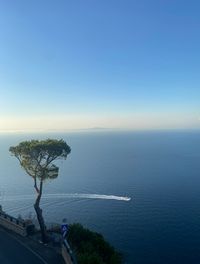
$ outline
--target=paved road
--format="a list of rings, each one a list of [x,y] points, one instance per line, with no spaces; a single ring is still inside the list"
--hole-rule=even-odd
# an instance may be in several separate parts
[[[44,262],[36,255],[18,241],[9,233],[0,228],[0,264],[43,264],[47,262]]]

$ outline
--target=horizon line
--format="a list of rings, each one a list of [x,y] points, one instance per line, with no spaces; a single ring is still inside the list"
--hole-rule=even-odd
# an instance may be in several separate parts
[[[77,132],[105,132],[103,131],[112,132],[139,132],[162,131],[200,131],[200,129],[199,127],[189,128],[179,127],[181,128],[145,128],[147,129],[141,128],[114,128],[98,127],[94,127],[92,128],[81,128],[57,129],[9,129],[11,130],[3,129],[0,130],[0,134],[6,134],[4,133],[13,134],[21,134],[28,133],[28,134],[32,133],[36,133],[40,134],[45,133],[58,133]]]

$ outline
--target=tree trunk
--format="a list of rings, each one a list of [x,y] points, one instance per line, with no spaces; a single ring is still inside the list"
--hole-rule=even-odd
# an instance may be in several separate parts
[[[42,194],[42,191],[43,183],[41,179],[40,183],[40,187],[34,206],[34,210],[35,208],[36,213],[40,228],[41,232],[41,238],[43,243],[47,243],[47,235],[46,228],[44,220],[42,213],[42,209],[40,207],[40,202]]]

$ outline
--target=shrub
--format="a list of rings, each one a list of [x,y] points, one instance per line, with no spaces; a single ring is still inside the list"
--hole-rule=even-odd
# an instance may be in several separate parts
[[[69,242],[72,248],[75,252],[77,257],[78,264],[121,264],[122,262],[122,258],[120,254],[106,241],[104,239],[102,235],[98,233],[90,231],[90,230],[85,228],[80,224],[76,223],[71,225],[70,226],[68,237]]]

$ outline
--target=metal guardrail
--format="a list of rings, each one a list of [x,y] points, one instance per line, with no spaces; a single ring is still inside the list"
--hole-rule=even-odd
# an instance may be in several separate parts
[[[63,241],[63,245],[67,252],[70,257],[71,261],[73,264],[77,264],[76,258],[73,252],[70,247],[70,246],[65,238]]]

